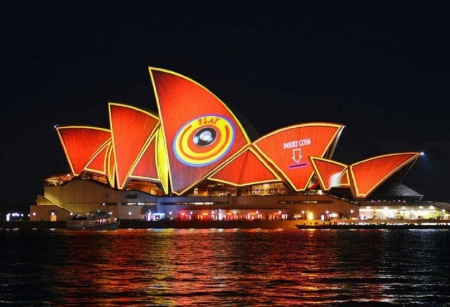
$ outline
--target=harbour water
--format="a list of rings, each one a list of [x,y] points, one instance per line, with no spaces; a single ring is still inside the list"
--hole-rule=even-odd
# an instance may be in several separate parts
[[[121,229],[114,231],[71,231],[63,229],[0,229],[0,306],[450,306],[450,230],[328,230],[260,229]]]

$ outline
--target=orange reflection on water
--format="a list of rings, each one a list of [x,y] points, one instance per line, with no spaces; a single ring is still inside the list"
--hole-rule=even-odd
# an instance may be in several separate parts
[[[65,243],[61,246],[62,264],[53,267],[55,277],[66,282],[55,283],[53,290],[65,299],[57,305],[92,305],[111,306],[120,304],[130,306],[187,306],[207,302],[208,306],[259,306],[263,305],[294,306],[313,304],[335,304],[358,300],[370,302],[395,302],[394,290],[387,285],[392,282],[405,282],[394,278],[393,263],[388,252],[392,250],[391,233],[371,230],[337,232],[333,230],[315,230],[295,231],[254,229],[250,230],[228,229],[167,229],[163,230],[121,230],[110,232],[82,232],[66,234]]]

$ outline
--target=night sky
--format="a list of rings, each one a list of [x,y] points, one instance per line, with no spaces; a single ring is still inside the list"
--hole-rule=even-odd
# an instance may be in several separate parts
[[[292,124],[320,121],[332,122],[346,125],[333,159],[348,164],[378,155],[397,152],[425,151],[402,182],[423,195],[425,200],[448,201],[450,197],[449,159],[450,155],[449,107],[450,95],[450,21],[449,6],[443,1],[166,1],[124,2],[18,1],[6,0],[0,14],[1,45],[0,180],[0,203],[35,203],[36,195],[43,193],[43,182],[46,177],[70,171],[54,125],[87,125],[109,128],[108,102],[126,103],[146,110],[157,111],[148,66],[171,70],[195,80],[213,92],[239,116],[247,119],[261,136],[274,130]]]

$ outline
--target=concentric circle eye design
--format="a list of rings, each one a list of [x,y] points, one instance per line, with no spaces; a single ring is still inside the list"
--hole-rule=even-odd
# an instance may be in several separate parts
[[[198,131],[194,136],[194,137],[193,141],[195,145],[202,147],[211,145],[215,140],[217,134],[215,129],[210,127],[206,127],[208,128],[203,128]]]
[[[194,119],[184,125],[176,134],[173,144],[174,153],[178,160],[187,165],[194,166],[204,166],[215,162],[224,156],[232,146],[235,136],[235,129],[232,123],[227,119],[223,117],[215,115],[210,115]]]

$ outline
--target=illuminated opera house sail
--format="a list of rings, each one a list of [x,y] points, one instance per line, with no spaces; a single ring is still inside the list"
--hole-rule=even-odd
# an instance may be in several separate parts
[[[397,152],[369,158],[349,165],[333,160],[333,154],[344,126],[336,123],[322,122],[300,123],[282,128],[255,139],[250,139],[243,124],[224,102],[199,83],[172,71],[150,67],[149,72],[156,99],[157,112],[152,112],[130,105],[113,102],[108,103],[109,127],[75,126],[57,126],[56,130],[71,172],[49,178],[33,210],[37,212],[39,205],[50,205],[59,216],[95,209],[106,204],[120,218],[148,218],[150,212],[151,217],[181,217],[183,213],[204,218],[228,218],[227,214],[246,216],[251,213],[257,217],[282,215],[286,217],[303,214],[313,206],[316,212],[339,212],[342,216],[358,210],[358,203],[367,201],[379,187],[393,186],[402,187],[407,193],[395,195],[395,199],[422,199],[421,195],[401,184],[402,179],[420,156],[420,152]]]

